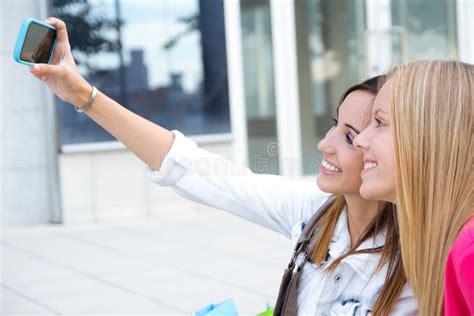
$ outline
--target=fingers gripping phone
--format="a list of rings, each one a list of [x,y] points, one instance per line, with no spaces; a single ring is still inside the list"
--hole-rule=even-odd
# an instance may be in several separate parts
[[[31,18],[27,18],[22,24],[18,35],[14,52],[14,59],[19,63],[32,66],[37,63],[47,63],[49,64],[52,58],[57,40],[57,32],[55,27],[39,20]]]

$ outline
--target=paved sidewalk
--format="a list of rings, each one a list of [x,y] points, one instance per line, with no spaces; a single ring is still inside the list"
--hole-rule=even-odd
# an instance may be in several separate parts
[[[211,302],[218,302],[230,297],[234,298],[241,315],[253,315],[265,309],[267,304],[274,304],[282,272],[291,254],[290,241],[275,233],[220,211],[209,210],[196,215],[164,220],[154,219],[135,219],[120,223],[52,225],[11,229],[2,232],[1,249],[1,315],[185,315]]]

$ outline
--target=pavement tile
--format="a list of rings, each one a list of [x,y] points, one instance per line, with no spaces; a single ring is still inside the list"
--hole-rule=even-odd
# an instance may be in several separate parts
[[[33,315],[37,316],[48,315],[56,315],[56,311],[52,310],[46,306],[43,306],[34,301],[23,296],[7,288],[1,287],[1,294],[2,302],[0,305],[0,315],[6,316],[27,315]]]
[[[151,300],[135,292],[128,288],[123,288],[113,284],[105,283],[98,279],[81,277],[77,277],[73,279],[64,279],[40,284],[15,286],[15,290],[39,302],[45,302],[53,309],[63,313],[87,313],[91,312],[110,313],[119,311],[124,312],[185,312],[177,306],[170,304],[163,300]]]
[[[230,297],[235,299],[241,315],[252,315],[263,310],[275,300],[282,272],[291,254],[291,242],[286,238],[276,233],[221,212],[209,211],[197,216],[168,219],[130,220],[121,222],[89,223],[70,225],[49,225],[27,228],[10,229],[3,232],[1,244],[2,253],[1,260],[2,265],[0,283],[4,288],[6,304],[12,313],[17,311],[11,306],[21,306],[40,312],[82,316],[105,315],[186,315],[212,302],[219,302]]]
[[[1,283],[9,286],[31,284],[41,284],[41,282],[45,282],[53,280],[69,278],[73,277],[75,273],[69,270],[56,265],[39,260],[35,257],[27,253],[4,247],[2,249],[2,262]]]

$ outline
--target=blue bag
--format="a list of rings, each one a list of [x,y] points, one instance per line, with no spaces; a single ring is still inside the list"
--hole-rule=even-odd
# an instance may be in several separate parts
[[[233,300],[234,299],[229,299],[217,304],[210,304],[206,306],[191,314],[191,316],[238,316],[238,312],[235,304]]]

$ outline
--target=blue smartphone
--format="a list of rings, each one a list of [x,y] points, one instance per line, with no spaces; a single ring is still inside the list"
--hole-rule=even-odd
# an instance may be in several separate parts
[[[19,63],[31,66],[38,63],[45,63],[49,64],[53,55],[57,40],[57,31],[55,27],[39,20],[31,18],[24,20],[20,28],[14,51],[14,59]]]

